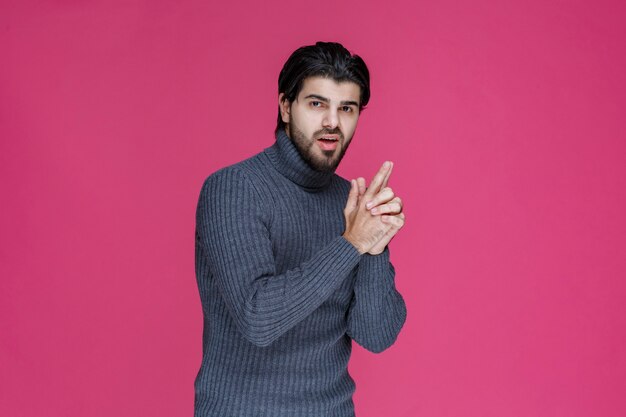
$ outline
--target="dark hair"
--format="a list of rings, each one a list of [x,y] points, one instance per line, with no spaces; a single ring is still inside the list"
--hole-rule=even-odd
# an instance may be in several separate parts
[[[369,101],[370,97],[370,82],[368,69],[364,61],[357,55],[353,55],[339,43],[329,42],[318,42],[314,45],[304,46],[294,51],[285,63],[279,75],[278,82],[278,93],[285,93],[284,99],[286,99],[291,103],[296,99],[302,88],[304,80],[309,77],[320,76],[333,79],[337,82],[350,81],[360,86],[360,96],[359,111],[362,111]],[[282,120],[279,106],[277,125],[275,132],[286,126]]]

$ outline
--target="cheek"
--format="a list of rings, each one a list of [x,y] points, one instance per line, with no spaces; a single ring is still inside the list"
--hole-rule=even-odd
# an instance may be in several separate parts
[[[318,119],[314,117],[310,117],[303,121],[302,126],[308,138],[312,138],[322,130],[322,124],[321,120],[316,120]]]
[[[348,120],[347,120],[342,129],[346,139],[351,138],[355,131],[357,125],[356,120],[352,119]]]
[[[292,115],[296,121],[303,131],[310,131],[311,127],[315,125],[316,117],[314,113],[303,111],[300,109]]]

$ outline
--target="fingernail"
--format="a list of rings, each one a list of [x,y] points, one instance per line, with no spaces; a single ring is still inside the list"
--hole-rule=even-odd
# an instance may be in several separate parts
[[[376,208],[372,209],[371,212],[372,214],[376,214],[378,213],[378,209]]]
[[[389,168],[390,164],[390,163],[389,161],[385,161],[383,165],[385,168]]]
[[[370,202],[366,203],[366,208],[369,209],[373,206],[373,202]]]

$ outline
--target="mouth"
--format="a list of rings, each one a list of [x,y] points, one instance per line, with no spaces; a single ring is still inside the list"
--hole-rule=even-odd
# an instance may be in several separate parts
[[[323,136],[317,140],[317,142],[322,150],[335,150],[339,142],[339,136],[337,135],[325,135]]]

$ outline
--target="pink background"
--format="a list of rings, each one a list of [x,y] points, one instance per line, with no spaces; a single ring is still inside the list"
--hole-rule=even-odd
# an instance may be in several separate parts
[[[350,368],[357,383],[357,416],[542,416],[626,416],[626,253],[626,57],[626,7],[622,1],[461,1],[347,2],[125,1],[1,1],[0,14],[0,416],[192,416],[193,384],[201,356],[201,309],[195,281],[193,257],[195,209],[201,182],[214,170],[254,154],[274,141],[278,71],[293,49],[320,40],[338,40],[365,59],[372,73],[372,97],[339,174],[370,177],[385,158],[397,163],[391,184],[406,203],[407,226],[391,244],[398,286],[408,305],[409,318],[395,346],[377,356],[356,346]]]

